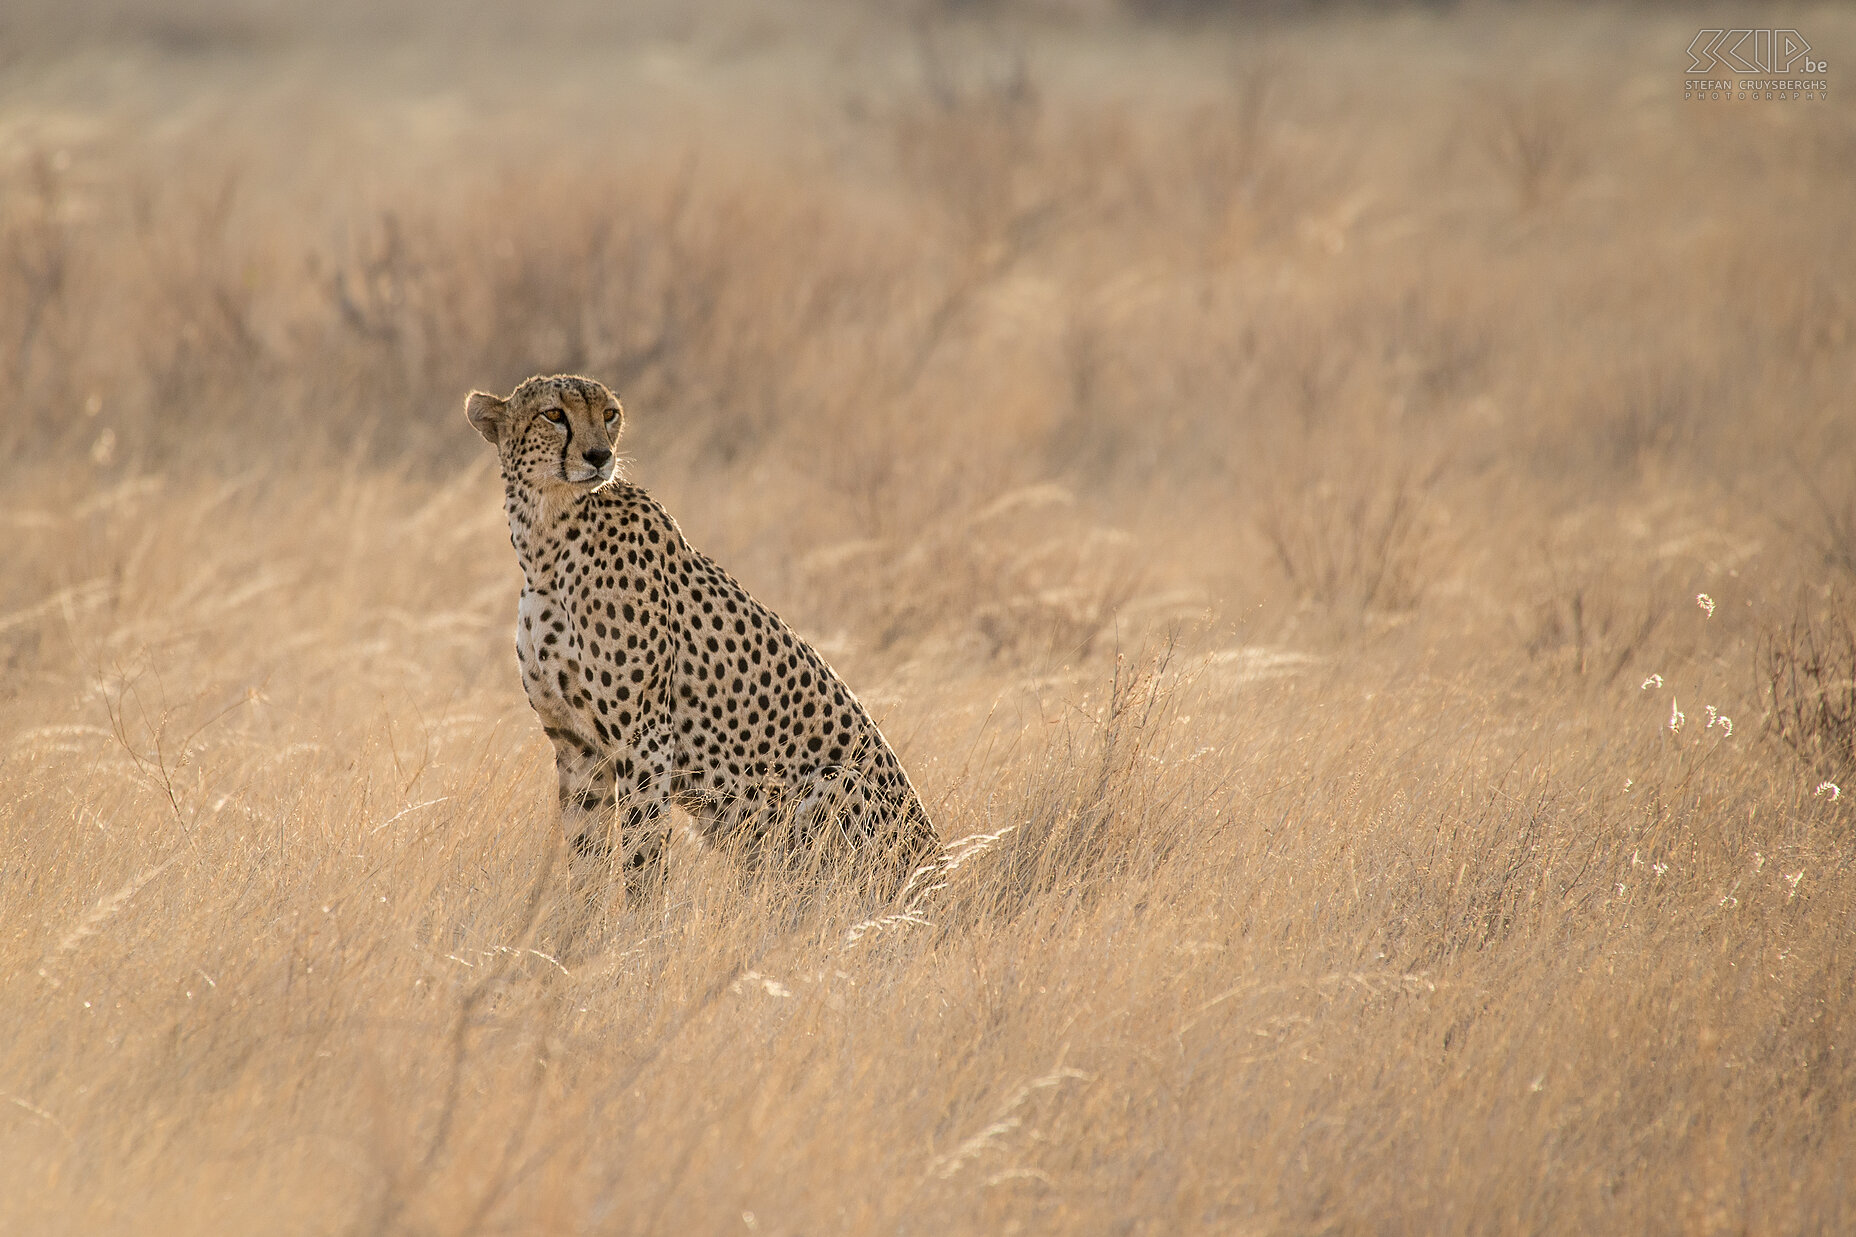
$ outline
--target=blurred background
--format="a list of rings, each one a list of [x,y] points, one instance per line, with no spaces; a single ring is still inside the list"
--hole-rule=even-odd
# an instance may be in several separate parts
[[[9,0],[0,31],[0,1010],[0,1224],[24,1231],[1503,1231],[1832,1231],[1852,1223],[1850,792],[1856,793],[1855,116],[1841,87],[1856,20],[1843,6],[1012,0],[675,4]],[[704,548],[817,644],[878,714],[948,839],[981,838],[940,902],[844,942],[862,907],[804,908],[693,850],[665,909],[615,916],[584,960],[551,953],[552,772],[509,656],[516,590],[493,458],[462,418],[465,393],[564,370],[599,377],[625,400],[627,465]],[[1795,28],[1830,65],[1827,98],[1685,99],[1699,29]]]

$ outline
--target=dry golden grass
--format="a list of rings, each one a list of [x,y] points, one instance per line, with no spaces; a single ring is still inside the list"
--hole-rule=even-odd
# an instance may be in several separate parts
[[[417,7],[329,6],[324,27],[201,1],[156,21],[125,5],[92,29],[51,4],[21,7],[0,77],[0,524],[0,1229],[9,1232],[1830,1232],[1856,1228],[1856,834],[1851,674],[1856,126],[1847,102],[1695,108],[1679,99],[1691,18],[1620,11],[1408,13],[1190,31],[1087,15],[907,21],[860,7],[598,13],[565,3],[529,25],[476,5],[424,40]],[[579,957],[552,956],[564,878],[547,748],[521,696],[509,646],[517,581],[489,458],[460,415],[463,393],[561,369],[594,373],[626,396],[632,465],[691,535],[820,645],[879,714],[961,860],[942,889],[887,909],[746,880],[726,859],[683,844],[664,904],[611,915]],[[1851,46],[1846,13],[1800,15],[1814,46]]]

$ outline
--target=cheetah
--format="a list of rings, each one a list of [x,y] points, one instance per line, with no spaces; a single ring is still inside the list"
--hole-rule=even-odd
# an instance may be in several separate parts
[[[591,379],[564,375],[527,379],[507,399],[475,390],[465,402],[468,421],[498,452],[510,532],[525,582],[517,609],[516,646],[523,688],[555,752],[562,827],[570,844],[576,884],[584,887],[619,863],[628,899],[660,886],[672,805],[687,811],[704,840],[738,847],[751,864],[840,865],[878,895],[894,895],[912,871],[939,856],[939,837],[904,769],[867,710],[815,649],[687,539],[661,504],[622,476],[614,450],[625,412],[607,387]]]

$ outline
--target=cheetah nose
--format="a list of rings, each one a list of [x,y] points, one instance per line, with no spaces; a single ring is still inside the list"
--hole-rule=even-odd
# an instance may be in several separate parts
[[[603,447],[593,447],[585,450],[583,456],[587,463],[595,468],[603,467],[612,457],[613,453],[610,449]]]

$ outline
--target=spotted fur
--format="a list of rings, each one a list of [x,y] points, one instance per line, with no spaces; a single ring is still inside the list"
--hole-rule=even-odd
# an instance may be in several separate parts
[[[624,421],[619,401],[596,380],[560,376],[527,380],[506,400],[477,391],[467,399],[467,417],[499,453],[511,536],[526,582],[518,607],[516,641],[523,686],[555,750],[563,827],[582,865],[621,860],[634,893],[660,873],[669,806],[683,807],[711,841],[738,845],[751,861],[799,866],[850,859],[849,869],[889,891],[940,850],[937,834],[903,768],[867,711],[816,651],[704,554],[691,547],[667,512],[643,490],[619,477],[613,447]]]

